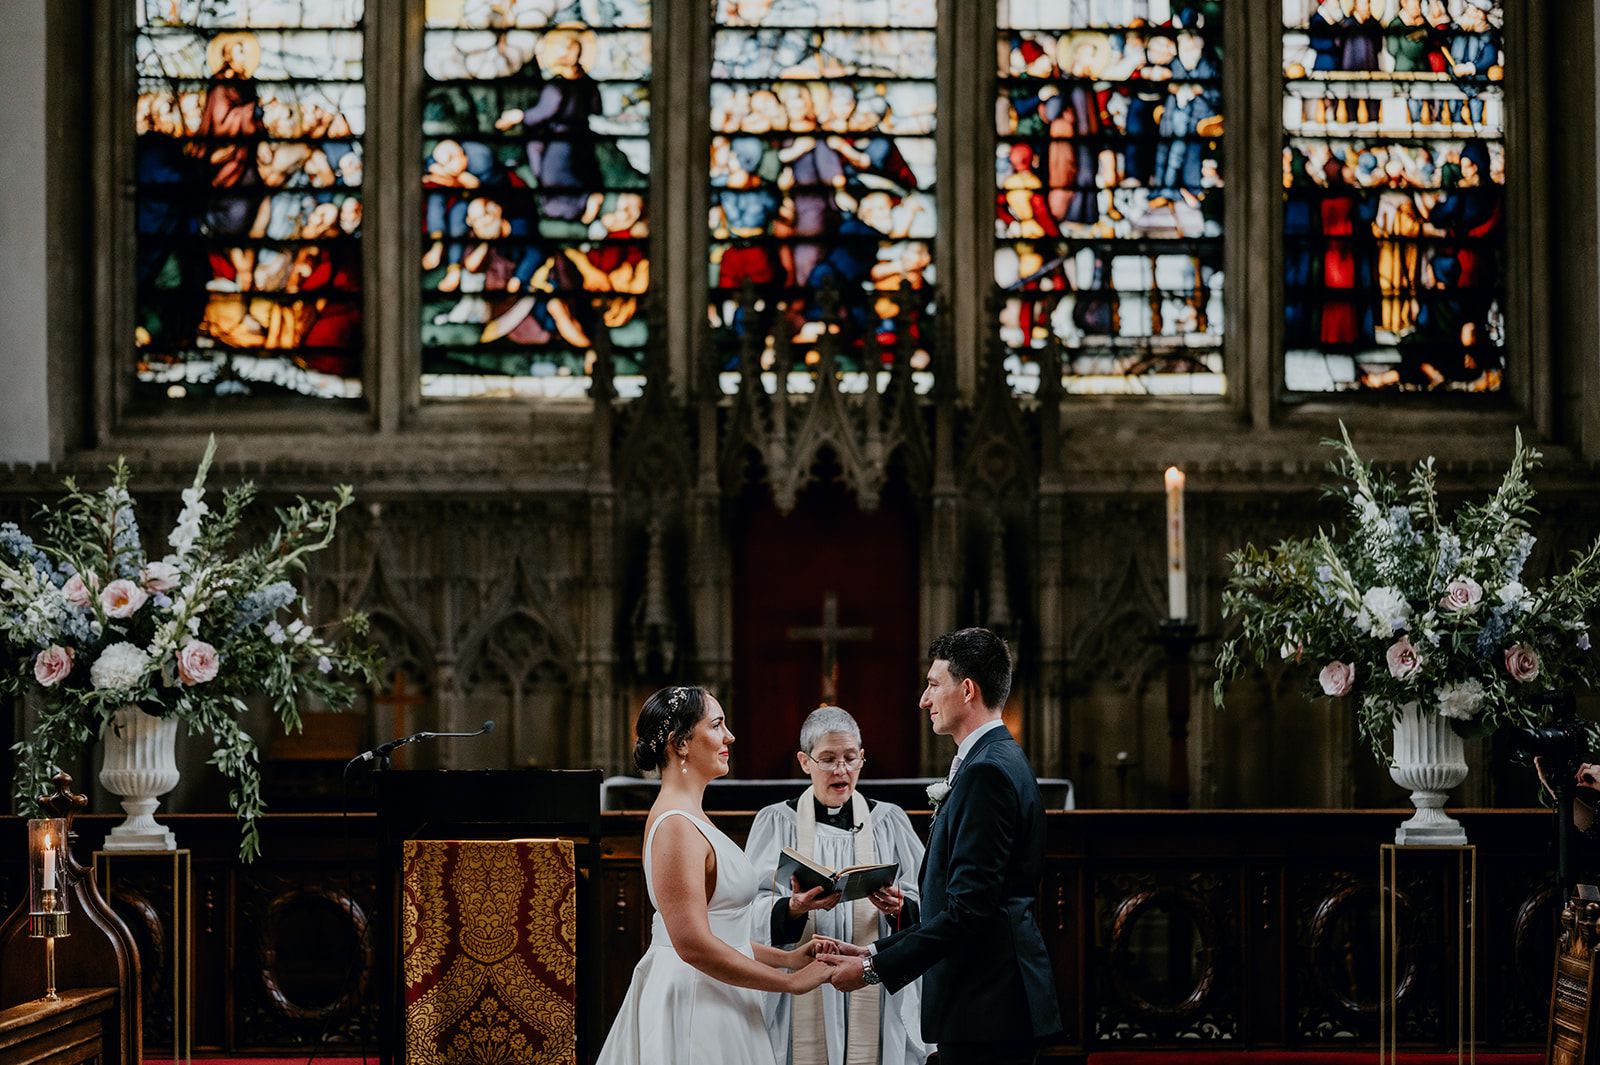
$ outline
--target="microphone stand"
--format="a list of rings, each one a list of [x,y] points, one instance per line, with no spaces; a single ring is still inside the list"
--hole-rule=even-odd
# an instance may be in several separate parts
[[[344,771],[347,775],[351,769],[362,762],[374,761],[374,772],[387,771],[391,769],[393,752],[403,746],[423,740],[442,738],[471,738],[494,731],[495,724],[493,720],[486,721],[478,730],[471,732],[443,732],[421,731],[405,737],[387,742],[354,757],[347,764]]]

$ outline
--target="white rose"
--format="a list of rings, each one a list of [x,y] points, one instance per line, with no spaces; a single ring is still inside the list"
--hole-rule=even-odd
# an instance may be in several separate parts
[[[131,688],[138,685],[149,670],[150,662],[147,654],[137,646],[126,642],[118,642],[105,648],[90,669],[90,680],[93,687],[100,690]]]
[[[1367,624],[1369,633],[1372,637],[1389,638],[1405,627],[1412,611],[1404,597],[1397,589],[1387,586],[1370,588],[1363,596],[1363,621]]]
[[[1440,716],[1469,720],[1476,716],[1484,700],[1486,692],[1481,683],[1476,679],[1468,679],[1459,683],[1443,686],[1437,694]]]
[[[926,787],[926,793],[931,806],[936,808],[949,794],[952,786],[946,781],[940,780],[932,783]]]

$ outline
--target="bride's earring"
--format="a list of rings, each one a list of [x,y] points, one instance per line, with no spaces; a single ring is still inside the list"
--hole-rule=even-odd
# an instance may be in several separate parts
[[[687,768],[686,757],[682,757],[684,758],[680,758],[680,773],[687,774]]]

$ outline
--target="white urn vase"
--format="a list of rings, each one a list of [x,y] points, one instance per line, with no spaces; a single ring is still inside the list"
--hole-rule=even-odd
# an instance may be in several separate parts
[[[175,835],[153,818],[161,796],[175,788],[181,777],[174,758],[178,722],[175,716],[156,717],[130,705],[117,710],[103,732],[104,761],[98,779],[107,790],[121,797],[121,804],[127,815],[125,821],[111,829],[103,848],[109,851],[175,850]]]
[[[1395,783],[1410,790],[1416,813],[1396,829],[1395,842],[1399,845],[1464,845],[1468,842],[1463,826],[1443,810],[1449,791],[1466,779],[1468,768],[1465,760],[1463,739],[1450,727],[1450,722],[1436,712],[1423,712],[1415,702],[1402,706],[1394,728],[1390,774]]]

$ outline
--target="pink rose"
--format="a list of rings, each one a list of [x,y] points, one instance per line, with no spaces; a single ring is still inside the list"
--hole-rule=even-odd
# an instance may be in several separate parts
[[[113,581],[102,590],[99,597],[100,604],[106,615],[112,618],[126,618],[132,616],[149,599],[145,590],[130,580],[119,579]]]
[[[1472,613],[1482,600],[1483,592],[1481,585],[1468,577],[1457,577],[1448,584],[1444,595],[1439,602],[1440,607],[1449,613]]]
[[[1512,678],[1523,683],[1531,682],[1540,675],[1540,660],[1535,651],[1523,644],[1516,644],[1504,652],[1505,668]]]
[[[168,592],[178,587],[181,581],[181,577],[177,567],[167,562],[155,561],[148,564],[141,573],[141,581],[145,589],[150,592]]]
[[[185,685],[192,685],[206,682],[215,678],[218,672],[218,657],[215,647],[203,641],[193,640],[177,652],[177,665],[180,678]]]
[[[1353,687],[1356,673],[1356,666],[1339,661],[1333,661],[1324,666],[1320,672],[1319,679],[1322,689],[1327,696],[1340,697],[1349,694]]]
[[[61,681],[70,673],[73,663],[73,651],[55,644],[37,654],[34,664],[34,675],[38,683],[45,687],[53,687]]]
[[[62,595],[73,605],[84,609],[91,605],[92,589],[98,586],[98,581],[91,575],[87,583],[81,574],[74,574],[65,583],[62,588]]]
[[[1417,671],[1420,665],[1420,658],[1415,647],[1411,643],[1408,636],[1401,636],[1385,653],[1391,675],[1397,679],[1405,679]]]

